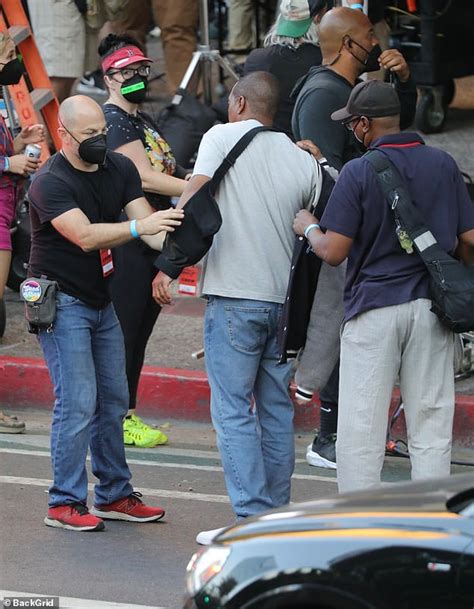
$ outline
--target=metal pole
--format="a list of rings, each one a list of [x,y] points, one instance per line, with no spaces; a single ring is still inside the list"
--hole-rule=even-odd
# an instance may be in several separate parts
[[[207,0],[200,0],[200,41],[202,46],[210,47],[209,23],[209,19],[208,8]]]

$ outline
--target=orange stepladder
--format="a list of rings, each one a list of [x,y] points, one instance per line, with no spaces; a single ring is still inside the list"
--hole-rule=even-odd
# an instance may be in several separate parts
[[[0,0],[0,31],[8,30],[22,57],[26,73],[17,85],[8,85],[8,91],[20,124],[23,127],[37,123],[40,116],[50,135],[51,140],[58,151],[62,147],[57,130],[59,105],[36,44],[26,15],[20,0]],[[41,159],[45,160],[50,154],[46,142],[42,147]]]

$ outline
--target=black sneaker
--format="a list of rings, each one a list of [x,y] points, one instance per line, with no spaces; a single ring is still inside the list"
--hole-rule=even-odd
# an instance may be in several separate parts
[[[306,460],[309,465],[319,467],[331,469],[337,469],[336,460],[336,451],[335,446],[337,434],[333,433],[326,436],[322,436],[317,434],[312,444],[307,447]]]
[[[100,69],[95,70],[95,71],[84,74],[80,80],[76,88],[76,93],[88,95],[106,95],[107,91],[104,82],[102,72]]]

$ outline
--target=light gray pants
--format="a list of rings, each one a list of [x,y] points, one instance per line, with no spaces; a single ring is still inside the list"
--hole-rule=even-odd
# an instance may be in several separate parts
[[[404,407],[413,480],[450,475],[452,429],[455,399],[453,364],[453,334],[444,327],[430,310],[431,302],[424,298],[403,304],[376,309],[362,313],[345,324],[342,332],[337,443],[337,470],[339,491],[344,492],[373,487],[379,484],[384,458],[388,414],[393,388],[398,376]]]

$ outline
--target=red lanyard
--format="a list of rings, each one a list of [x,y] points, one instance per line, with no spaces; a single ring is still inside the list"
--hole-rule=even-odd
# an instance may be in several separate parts
[[[376,147],[379,148],[384,148],[388,147],[393,148],[408,148],[423,145],[421,142],[408,142],[410,143],[396,144],[383,144]]]

